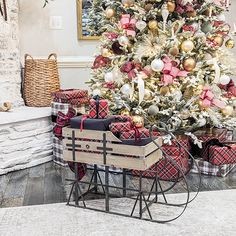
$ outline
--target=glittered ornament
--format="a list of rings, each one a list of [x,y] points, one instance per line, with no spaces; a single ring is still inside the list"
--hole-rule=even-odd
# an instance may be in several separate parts
[[[209,21],[204,22],[201,26],[201,30],[205,33],[211,32],[213,30],[213,26],[211,22]]]
[[[194,58],[190,57],[186,59],[184,59],[183,64],[184,69],[189,72],[193,70],[196,66],[196,60]]]
[[[102,48],[101,50],[101,54],[103,57],[107,57],[111,56],[111,54],[110,50],[106,48]]]
[[[165,95],[169,93],[170,93],[169,87],[168,86],[164,86],[160,88],[160,93],[161,95]]]
[[[141,20],[139,20],[138,22],[137,20],[136,27],[137,29],[141,31],[142,31],[146,28],[147,24],[145,21]]]
[[[221,47],[223,45],[224,39],[222,36],[218,35],[219,36],[215,36],[213,39],[217,46]]]
[[[235,44],[235,41],[232,39],[228,39],[225,44],[226,47],[231,49],[234,48]]]
[[[181,47],[182,51],[186,52],[190,52],[194,49],[194,45],[193,41],[189,40],[185,40],[181,45]]]
[[[122,47],[119,43],[118,41],[114,42],[112,45],[112,49],[115,54],[120,55],[124,53],[122,49],[121,50]]]
[[[130,7],[134,5],[134,0],[122,0],[122,4],[126,7]]]
[[[132,117],[132,121],[133,125],[137,128],[141,128],[144,127],[144,118],[142,116],[136,115]]]
[[[123,109],[122,111],[121,109],[120,115],[123,116],[130,116],[130,111],[127,109]]]
[[[193,11],[189,11],[186,13],[188,17],[196,17],[197,13],[195,10],[191,10]]]
[[[151,64],[151,67],[153,71],[158,72],[162,71],[164,67],[164,62],[160,59],[154,59]]]
[[[234,110],[233,106],[228,105],[223,109],[221,111],[224,116],[232,116],[234,112]]]
[[[151,10],[153,8],[153,4],[149,3],[147,4],[146,4],[144,8],[147,12]]]
[[[129,40],[128,37],[124,36],[120,36],[122,37],[119,37],[118,41],[121,46],[127,46],[129,44]]]
[[[99,89],[94,89],[92,93],[93,93],[93,96],[101,96],[102,94],[101,90]]]
[[[172,13],[173,12],[175,11],[176,5],[174,1],[168,1],[167,3],[167,7],[168,11]]]
[[[158,106],[154,105],[151,105],[148,109],[148,113],[149,115],[154,116],[158,114],[159,110]]]
[[[171,54],[173,56],[177,56],[179,53],[179,48],[176,46],[174,46],[169,49],[169,54]]]
[[[220,84],[225,85],[226,85],[230,83],[231,79],[228,75],[222,75],[220,78]]]
[[[112,18],[115,14],[115,10],[111,8],[107,8],[105,12],[106,17],[108,18]]]
[[[108,82],[113,82],[114,80],[114,76],[112,72],[107,72],[106,74],[105,72],[104,78],[105,82],[110,83]]]
[[[157,30],[158,28],[158,22],[156,20],[152,20],[148,22],[148,26],[150,30]]]
[[[121,87],[121,91],[124,95],[129,96],[130,96],[132,92],[132,88],[129,84],[125,84]]]

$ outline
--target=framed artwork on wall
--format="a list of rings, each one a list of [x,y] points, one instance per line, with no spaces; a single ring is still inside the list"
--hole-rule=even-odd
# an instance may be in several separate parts
[[[5,19],[3,20],[7,21],[7,13],[6,0],[0,0],[0,15]]]
[[[87,28],[88,27],[89,19],[89,13],[91,9],[93,4],[93,0],[77,0],[77,6],[78,28],[78,38],[81,40],[97,40],[101,38],[98,36],[91,36],[90,33]]]

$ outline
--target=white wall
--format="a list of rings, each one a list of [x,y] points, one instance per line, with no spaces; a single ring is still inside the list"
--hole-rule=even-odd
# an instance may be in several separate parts
[[[20,4],[20,46],[22,57],[25,53],[29,53],[34,56],[45,56],[52,52],[56,52],[59,56],[59,60],[61,80],[61,84],[63,88],[68,88],[72,87],[77,88],[86,87],[85,83],[89,78],[91,71],[87,68],[91,66],[92,56],[98,51],[97,46],[99,43],[98,41],[80,40],[77,39],[77,23],[76,0],[55,0],[49,4],[46,8],[42,9],[43,0],[18,0]],[[49,29],[49,20],[50,16],[62,16],[63,22],[63,30],[53,30]],[[230,23],[236,22],[236,1],[233,0],[230,13],[227,13],[227,18]],[[236,49],[233,50],[236,54]]]

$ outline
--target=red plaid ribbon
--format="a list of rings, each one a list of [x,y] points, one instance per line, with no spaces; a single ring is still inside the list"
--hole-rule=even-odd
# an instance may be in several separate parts
[[[60,139],[62,138],[62,128],[69,125],[70,123],[70,119],[76,116],[76,112],[73,108],[69,108],[68,112],[69,113],[65,114],[59,111],[58,114],[56,124],[54,128],[53,127],[53,131],[54,135]]]
[[[78,180],[81,180],[85,175],[87,171],[87,167],[86,164],[80,163],[78,163]],[[75,163],[73,162],[68,162],[69,167],[71,170],[71,171],[75,172]]]

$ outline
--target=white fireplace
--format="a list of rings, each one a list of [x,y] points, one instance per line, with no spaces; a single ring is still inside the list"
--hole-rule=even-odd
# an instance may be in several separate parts
[[[13,109],[9,112],[4,113],[0,111],[0,175],[8,172],[30,167],[36,165],[52,160],[52,141],[51,136],[52,127],[50,121],[50,108],[33,108],[25,107],[22,97],[21,88],[21,72],[19,46],[18,17],[18,0],[7,0],[8,21],[6,23],[0,14],[0,105],[4,102],[11,102],[13,105]]]

